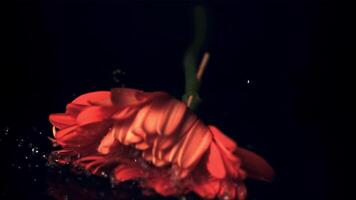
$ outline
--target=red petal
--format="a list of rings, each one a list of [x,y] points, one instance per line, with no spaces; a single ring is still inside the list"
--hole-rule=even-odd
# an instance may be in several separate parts
[[[152,96],[149,94],[139,90],[127,88],[113,88],[111,91],[111,99],[114,104],[121,107],[125,107],[131,105],[143,102],[148,99],[149,96]]]
[[[178,138],[175,134],[173,137],[173,135],[171,136],[162,136],[158,138],[158,142],[157,147],[160,151],[162,151],[171,147],[176,144]]]
[[[127,133],[125,138],[123,142],[125,145],[134,144],[136,144],[142,141],[143,139],[143,138],[136,134],[133,130],[129,130]]]
[[[230,151],[234,151],[237,147],[236,143],[231,139],[220,131],[217,127],[210,125],[208,126],[210,130],[213,134],[214,135],[214,139],[219,141],[220,142]]]
[[[56,127],[60,129],[66,128],[70,126],[76,125],[77,122],[76,122],[75,118],[70,115],[64,114],[51,114],[49,117],[50,122]]]
[[[143,123],[142,124],[142,129],[146,131],[147,133],[152,134],[161,134],[163,126],[158,122],[163,120],[162,118],[162,114],[164,114],[167,110],[169,103],[171,103],[170,99],[165,97],[166,98],[158,98],[154,100],[151,104],[147,105],[148,109],[146,112]]]
[[[57,143],[61,145],[67,145],[68,142],[71,142],[72,139],[78,136],[78,132],[75,130],[79,127],[75,126],[71,126],[73,127],[66,128],[61,130],[57,132],[54,136],[56,140]]]
[[[113,113],[117,111],[112,107],[93,106],[91,106],[82,111],[77,117],[77,121],[79,125],[84,125],[97,122],[103,121],[109,119],[113,114]]]
[[[114,172],[115,178],[119,181],[123,181],[132,180],[136,179],[141,178],[143,177],[143,173],[141,169],[129,166],[124,165],[120,165],[122,166],[117,167]]]
[[[164,156],[163,155],[164,160],[166,160],[170,162],[173,162],[176,158],[180,147],[182,146],[183,142],[181,139],[180,141],[177,142],[179,143],[173,144],[175,145],[171,147],[171,150],[170,148]]]
[[[214,142],[212,142],[210,146],[209,156],[208,157],[207,164],[207,168],[210,174],[215,177],[221,179],[225,177],[226,173],[226,172],[223,160],[221,156],[220,152],[218,148]]]
[[[126,108],[119,110],[112,116],[112,119],[116,120],[117,121],[118,121],[129,118],[130,117],[134,118],[134,114],[136,114],[138,109],[134,107],[126,107]]]
[[[115,138],[121,143],[124,143],[126,137],[130,127],[131,122],[128,120],[124,120],[119,122],[114,122],[112,129],[114,133]]]
[[[115,137],[114,133],[116,133],[112,130],[108,132],[101,141],[99,147],[98,146],[97,151],[103,154],[108,154],[110,150],[110,149],[114,143],[115,141]]]
[[[93,92],[87,93],[78,97],[72,101],[72,103],[84,105],[92,105],[93,101],[95,103],[100,103],[100,102],[105,104],[106,105],[108,101],[109,99],[110,101],[111,93],[108,91],[96,91],[98,92]]]
[[[185,140],[185,144],[181,147],[183,152],[181,163],[182,168],[187,168],[197,163],[203,155],[207,150],[212,141],[212,135],[210,132],[203,123],[199,122],[198,121],[197,126],[191,129],[191,133],[188,133],[188,134]]]
[[[173,195],[177,193],[177,190],[175,186],[173,184],[172,186],[172,181],[162,175],[162,176],[147,180],[147,182],[146,184],[150,187],[152,187],[155,191],[161,195],[166,196],[168,196]]]
[[[67,103],[66,110],[66,114],[71,115],[71,116],[76,117],[81,111],[87,107],[86,105],[82,105],[73,103],[69,103],[68,105]]]
[[[142,142],[135,145],[135,147],[136,149],[141,150],[146,150],[150,147],[146,142]]]
[[[235,178],[238,176],[238,171],[240,167],[240,159],[233,154],[232,151],[228,150],[224,144],[222,144],[221,140],[217,140],[215,137],[215,142],[219,150],[224,162],[224,164],[229,175]]]
[[[158,117],[157,126],[157,130],[158,134],[171,135],[177,128],[180,125],[186,110],[187,110],[186,106],[184,103],[172,98],[165,101],[159,104],[160,108],[159,107],[160,112]]]
[[[200,196],[204,198],[212,199],[213,198],[216,196],[220,189],[220,181],[218,180],[206,179],[205,181],[203,180],[193,185],[193,190]]]
[[[275,174],[273,168],[261,157],[253,152],[250,151],[242,148],[237,148],[236,153],[240,158],[242,162],[242,167],[247,173],[248,177],[260,180],[267,181],[272,181]]]

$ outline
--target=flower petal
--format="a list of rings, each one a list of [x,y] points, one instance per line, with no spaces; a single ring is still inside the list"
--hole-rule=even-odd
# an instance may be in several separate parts
[[[113,88],[111,91],[111,99],[114,104],[121,107],[125,107],[130,105],[137,104],[146,100],[151,95],[149,95],[142,91],[134,89],[126,88]]]
[[[51,114],[49,117],[49,121],[50,119],[51,124],[60,129],[63,129],[71,126],[76,125],[77,122],[76,121],[74,117],[70,115],[60,113],[58,114]]]
[[[191,137],[186,138],[188,146],[182,147],[183,149],[184,147],[181,163],[183,168],[187,168],[197,163],[203,155],[207,150],[212,141],[212,135],[210,132],[202,122],[199,122],[191,131]]]
[[[273,168],[261,157],[255,153],[246,149],[242,148],[237,148],[236,153],[240,158],[242,162],[242,168],[247,172],[247,176],[251,178],[252,178],[265,181],[272,181],[275,174]]]
[[[170,102],[168,98],[164,97],[165,98],[158,98],[154,100],[151,104],[147,105],[149,108],[149,109],[145,115],[145,116],[142,126],[143,124],[143,130],[144,130],[149,134],[161,134],[162,130],[162,127],[159,121],[162,120],[162,113],[166,112],[166,107]]]
[[[216,196],[220,189],[220,181],[206,178],[206,179],[201,180],[200,182],[193,185],[193,190],[200,196],[204,198],[212,199]]]
[[[221,179],[225,177],[226,173],[226,172],[223,159],[222,158],[220,152],[218,148],[214,142],[213,141],[210,145],[210,149],[207,162],[207,168],[210,174],[214,177]]]
[[[134,180],[143,177],[143,172],[140,168],[136,167],[129,166],[125,165],[121,165],[115,169],[114,173],[115,179],[121,182],[129,180]]]
[[[184,103],[172,98],[161,103],[160,113],[157,122],[157,133],[160,135],[164,134],[165,135],[171,135],[181,124],[184,115],[187,108],[185,104],[186,103]]]
[[[101,141],[99,147],[98,145],[97,151],[101,153],[102,154],[108,154],[110,150],[110,149],[114,143],[115,141],[115,137],[114,133],[116,133],[112,130],[110,130],[104,137]]]
[[[66,114],[70,115],[74,117],[77,117],[78,114],[88,106],[86,105],[77,104],[73,103],[69,103],[68,105],[67,103],[66,110]]]
[[[60,139],[64,137],[68,134],[74,131],[75,131],[76,128],[78,128],[78,126],[72,126],[67,128],[66,128],[59,131],[54,135],[56,140]]]
[[[150,179],[148,179],[146,184],[153,188],[156,192],[163,196],[168,196],[173,195],[177,193],[177,188],[173,185],[171,180],[170,180],[165,176],[161,176]]]
[[[233,152],[237,147],[236,143],[231,139],[221,132],[217,127],[210,125],[208,127],[213,134],[215,140],[217,140],[223,144],[229,151]]]
[[[70,126],[72,127],[65,128],[57,132],[56,133],[54,136],[56,140],[57,143],[63,146],[68,144],[67,143],[69,142],[74,138],[78,136],[78,132],[75,130],[79,127],[77,126]]]
[[[108,104],[108,99],[109,100],[110,100],[111,94],[109,91],[95,91],[97,92],[93,92],[87,93],[78,97],[71,102],[75,104],[88,105],[92,105],[92,103],[102,103],[106,105]],[[109,104],[110,106],[111,104],[111,103]]]
[[[102,121],[109,119],[116,111],[116,110],[111,107],[96,106],[92,106],[85,109],[80,113],[79,114],[76,119],[79,125],[84,125]]]
[[[125,138],[123,142],[126,145],[135,144],[140,142],[144,139],[139,136],[140,135],[135,134],[135,133],[133,130],[129,130],[127,133]]]
[[[134,107],[128,107],[118,110],[114,115],[113,113],[112,119],[118,121],[126,119],[132,117],[134,117],[134,114],[136,114],[138,109]]]
[[[215,138],[214,138],[217,146],[223,159],[225,167],[229,175],[235,178],[238,176],[240,167],[240,159],[233,154],[231,150],[227,149],[225,145],[219,139]]]

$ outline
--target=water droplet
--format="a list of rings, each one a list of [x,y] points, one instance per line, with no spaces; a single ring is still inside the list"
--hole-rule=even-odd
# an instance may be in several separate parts
[[[99,173],[102,174],[100,175],[106,178],[107,177],[108,177],[107,173],[103,171],[104,172]]]
[[[9,133],[9,127],[5,127],[4,130],[4,134],[6,137]]]
[[[18,143],[17,145],[20,149],[24,144],[25,140],[22,138],[18,139],[16,139],[17,144]]]
[[[33,154],[38,154],[39,152],[39,151],[38,147],[33,147],[31,150]]]
[[[122,82],[121,79],[125,74],[125,72],[120,69],[114,69],[112,72],[112,76],[113,80],[115,83],[119,83]]]

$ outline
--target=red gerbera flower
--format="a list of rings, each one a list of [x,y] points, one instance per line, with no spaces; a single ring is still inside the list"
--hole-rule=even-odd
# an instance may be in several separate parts
[[[49,118],[54,127],[54,141],[61,146],[61,150],[55,152],[59,163],[66,163],[82,167],[92,173],[99,175],[103,172],[111,175],[115,181],[137,180],[143,188],[152,189],[164,196],[184,194],[193,191],[203,198],[212,199],[216,197],[243,200],[246,195],[246,189],[243,181],[247,177],[268,181],[274,176],[273,170],[266,161],[254,153],[240,147],[216,127],[204,124],[197,116],[188,109],[185,103],[178,100],[163,92],[145,92],[133,89],[122,88],[84,94],[67,105],[65,113],[51,114]]]

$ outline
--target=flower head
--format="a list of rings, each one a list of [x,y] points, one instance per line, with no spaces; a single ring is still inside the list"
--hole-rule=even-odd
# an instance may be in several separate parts
[[[193,191],[203,198],[212,199],[216,197],[226,197],[230,199],[244,199],[246,195],[246,190],[243,180],[248,177],[264,180],[271,180],[274,174],[273,170],[266,161],[254,153],[242,148],[238,147],[236,143],[214,126],[207,126],[192,112],[188,109],[185,103],[178,100],[163,92],[145,92],[133,89],[123,88],[117,88],[110,91],[91,92],[80,96],[67,105],[65,113],[51,114],[49,118],[54,127],[54,141],[63,148],[55,152],[59,163],[69,163],[75,166],[80,166],[92,173],[99,175],[103,172],[110,175],[118,182],[129,180],[137,180],[143,188],[152,189],[163,196],[184,194]]]

